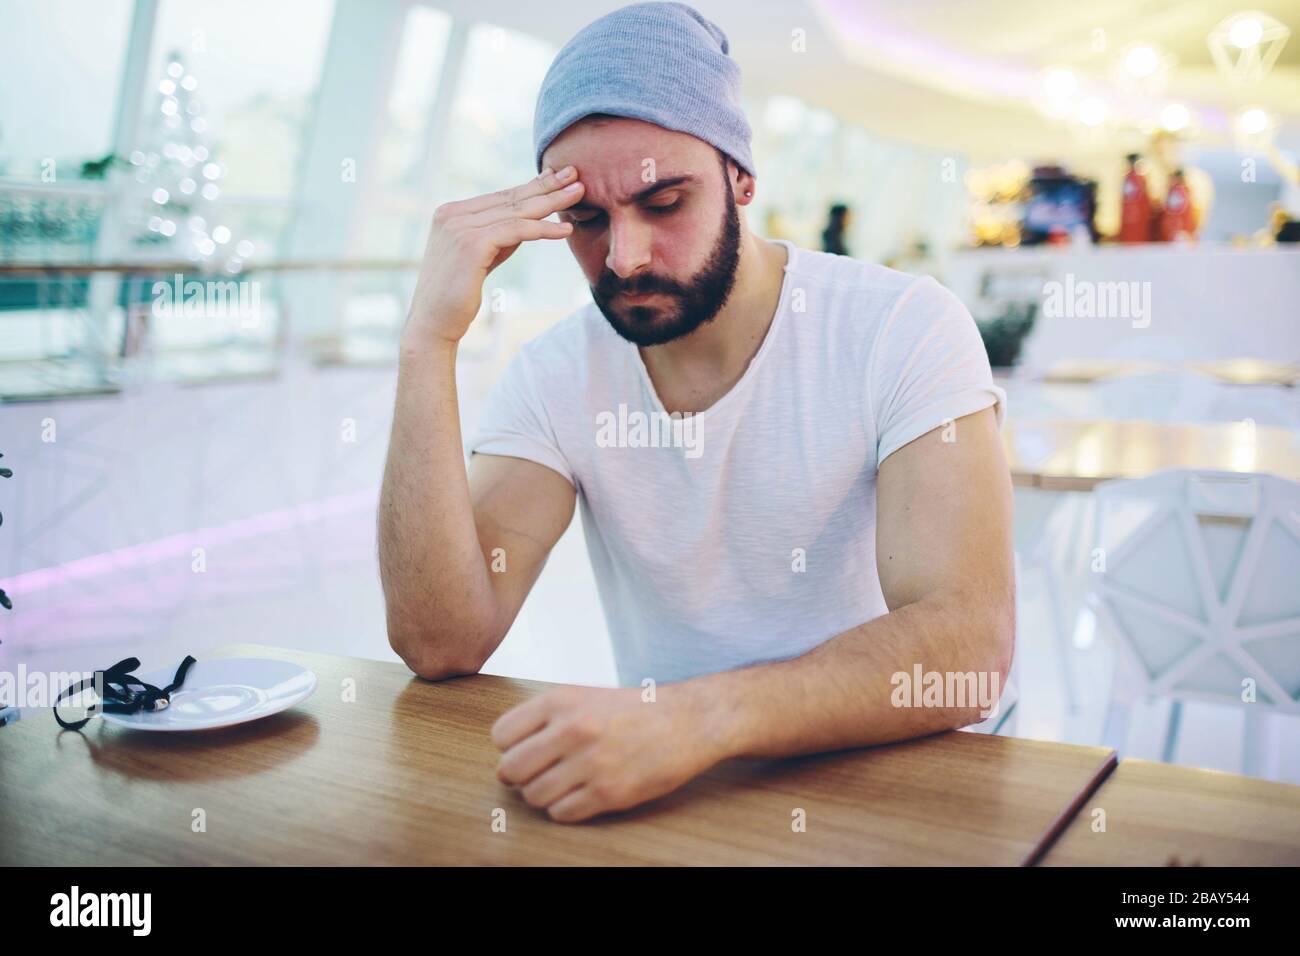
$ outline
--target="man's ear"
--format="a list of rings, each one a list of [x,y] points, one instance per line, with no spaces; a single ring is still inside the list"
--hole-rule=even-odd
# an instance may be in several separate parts
[[[754,201],[754,195],[756,191],[756,182],[754,177],[738,165],[726,154],[718,149],[718,154],[721,159],[725,178],[735,201],[739,205],[748,205]]]
[[[723,156],[724,172],[735,201],[739,205],[747,205],[753,202],[756,189],[756,183],[755,178],[724,154],[719,154]]]
[[[756,180],[749,172],[737,167],[738,173],[735,186],[735,197],[738,205],[747,205],[753,202],[756,190]]]

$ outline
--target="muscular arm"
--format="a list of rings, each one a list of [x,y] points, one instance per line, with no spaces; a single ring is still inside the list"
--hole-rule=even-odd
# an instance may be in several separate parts
[[[877,566],[889,613],[834,637],[798,658],[698,678],[681,685],[707,704],[706,721],[720,737],[721,754],[774,757],[895,741],[979,722],[979,707],[894,707],[892,675],[921,666],[921,671],[995,673],[1001,690],[1011,663],[1014,638],[1014,573],[1011,536],[1012,500],[1009,475],[992,408],[955,421],[952,442],[944,442],[941,427],[902,447],[880,465],[877,494]]]
[[[554,544],[571,520],[576,494],[566,478],[538,464],[514,458],[475,455],[467,476],[463,455],[455,377],[457,347],[480,307],[485,278],[526,242],[567,238],[573,226],[545,218],[577,201],[584,192],[573,166],[556,173],[548,169],[527,184],[440,206],[435,213],[408,320],[402,335],[395,409],[378,513],[378,549],[390,644],[418,675],[432,679],[477,671],[503,639]]]
[[[576,495],[570,482],[547,467],[522,459],[476,455],[465,473],[454,373],[455,349],[406,353],[401,360],[394,418],[379,507],[379,556],[390,643],[417,675],[432,679],[477,671],[501,642],[543,566],[547,555],[572,518]]]
[[[511,709],[493,725],[492,740],[503,752],[497,777],[519,788],[524,799],[559,821],[573,822],[642,803],[669,792],[723,759],[736,756],[777,757],[903,740],[980,721],[978,706],[894,707],[892,676],[900,672],[985,672],[1000,693],[1011,662],[1014,637],[1014,597],[1010,479],[992,408],[956,421],[954,442],[943,442],[944,429],[936,429],[896,451],[883,462],[878,476],[877,562],[889,613],[836,636],[798,658],[709,675],[661,687],[650,704],[638,688],[560,687]]]

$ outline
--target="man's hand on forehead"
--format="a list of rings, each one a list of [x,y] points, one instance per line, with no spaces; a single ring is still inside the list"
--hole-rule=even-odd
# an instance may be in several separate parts
[[[511,256],[521,243],[541,239],[567,239],[573,232],[573,224],[552,221],[547,217],[576,203],[585,193],[572,164],[555,172],[548,167],[529,182],[440,206],[435,213],[403,340],[414,349],[460,342],[481,306],[483,286],[488,275]]]

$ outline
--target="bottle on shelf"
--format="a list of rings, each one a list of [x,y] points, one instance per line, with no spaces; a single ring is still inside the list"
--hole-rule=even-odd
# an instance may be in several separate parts
[[[1128,169],[1123,181],[1121,199],[1121,224],[1118,238],[1121,243],[1138,243],[1151,241],[1151,202],[1145,177],[1137,169],[1138,154],[1127,155]]]
[[[1182,169],[1178,169],[1171,175],[1169,188],[1161,219],[1161,237],[1165,242],[1183,241],[1195,238],[1196,230],[1195,215]]]

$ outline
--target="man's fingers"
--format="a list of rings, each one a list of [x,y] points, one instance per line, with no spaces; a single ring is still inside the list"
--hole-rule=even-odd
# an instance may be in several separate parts
[[[496,205],[465,217],[465,224],[471,228],[482,227],[498,221],[514,218],[543,219],[553,213],[566,208],[580,200],[585,190],[582,182],[574,182],[560,189],[512,202]]]
[[[500,761],[497,772],[498,779],[507,784],[522,786],[533,780],[565,756],[565,745],[555,727],[551,725],[534,732],[507,749]]]
[[[496,249],[505,249],[526,241],[541,239],[567,239],[572,233],[572,224],[533,219],[516,218],[496,222],[482,228],[483,234]]]
[[[529,805],[538,808],[548,808],[584,785],[587,777],[586,769],[577,759],[569,758],[563,760],[521,788],[521,795]]]
[[[448,204],[456,215],[471,215],[494,207],[507,206],[519,201],[550,191],[558,185],[554,173],[545,170],[536,177],[526,183]]]
[[[522,785],[520,792],[524,800],[532,806],[539,808],[548,807],[572,791],[583,785],[589,777],[588,763],[581,755],[563,754],[560,759]]]
[[[506,751],[522,740],[544,727],[549,717],[549,711],[544,694],[533,698],[509,710],[494,723],[490,734],[492,742],[499,750]]]
[[[560,173],[567,172],[567,178],[561,179],[555,171],[545,170],[537,176],[525,183],[450,204],[454,212],[461,215],[475,214],[496,207],[503,207],[507,210],[526,200],[554,191],[572,181],[575,177],[573,167],[567,167]]]
[[[547,812],[552,819],[558,822],[576,822],[587,819],[600,813],[603,809],[591,788],[584,786],[569,793],[548,807]]]

